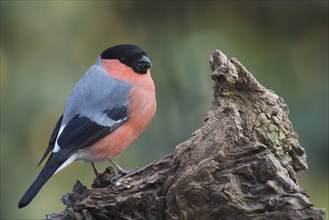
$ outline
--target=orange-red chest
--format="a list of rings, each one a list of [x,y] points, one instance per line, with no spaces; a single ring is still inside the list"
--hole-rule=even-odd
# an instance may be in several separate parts
[[[156,101],[154,84],[149,71],[145,74],[140,74],[134,73],[132,69],[115,60],[103,61],[103,65],[111,76],[117,79],[129,82],[132,86],[129,96],[129,106],[128,110],[129,114],[129,119],[122,125],[113,132],[107,136],[86,149],[86,153],[93,155],[96,160],[102,160],[114,157],[124,151],[131,143],[135,141],[151,121],[156,111]]]

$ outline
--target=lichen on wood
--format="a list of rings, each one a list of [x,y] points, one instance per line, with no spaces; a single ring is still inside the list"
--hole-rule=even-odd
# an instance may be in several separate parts
[[[298,178],[307,167],[305,151],[299,144],[297,134],[293,131],[291,123],[288,118],[288,108],[283,99],[270,90],[259,84],[249,71],[234,58],[229,59],[220,51],[216,49],[210,57],[211,77],[214,81],[212,106],[206,116],[204,125],[193,133],[190,138],[176,147],[173,153],[131,174],[113,181],[114,171],[109,167],[95,180],[90,190],[78,181],[73,188],[73,192],[64,196],[62,200],[66,207],[65,211],[46,215],[46,219],[181,219],[326,219],[324,210],[315,208],[311,202],[306,191],[301,188],[298,183]]]

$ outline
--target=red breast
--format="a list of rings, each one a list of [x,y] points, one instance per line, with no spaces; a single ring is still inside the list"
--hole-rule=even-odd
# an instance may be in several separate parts
[[[132,68],[122,64],[117,60],[103,60],[103,66],[110,75],[116,79],[128,82],[132,85],[129,96],[129,106],[128,110],[129,114],[129,120],[126,122],[109,135],[92,145],[86,149],[86,153],[91,154],[100,160],[115,157],[126,149],[129,145],[135,141],[151,121],[155,113],[156,109],[155,87],[149,70],[144,74],[138,74],[134,72]]]

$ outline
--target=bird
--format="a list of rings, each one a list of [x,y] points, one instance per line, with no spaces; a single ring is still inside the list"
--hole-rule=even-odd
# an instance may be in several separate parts
[[[42,170],[30,187],[25,193],[18,204],[18,208],[26,207],[29,204],[52,175],[56,173],[73,162],[79,160],[91,163],[96,173],[94,162],[109,160],[119,173],[127,174],[127,171],[123,169],[112,160],[116,156],[123,152],[126,148],[132,144],[150,123],[156,111],[156,102],[155,85],[150,73],[151,62],[145,51],[138,46],[133,44],[117,44],[103,51],[97,59],[95,64],[89,68],[73,88],[66,102],[63,113],[58,120],[52,133],[49,139],[48,146],[38,165],[38,166],[50,155]]]

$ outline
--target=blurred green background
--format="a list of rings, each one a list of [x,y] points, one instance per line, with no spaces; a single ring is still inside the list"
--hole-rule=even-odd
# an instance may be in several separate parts
[[[31,204],[25,208],[18,211],[17,204],[20,198],[41,170],[36,166],[43,153],[54,125],[61,114],[68,94],[81,76],[95,61],[100,52],[104,49],[118,43],[134,43],[145,49],[153,63],[152,73],[157,89],[158,111],[152,123],[136,143],[116,160],[125,168],[141,167],[172,152],[177,144],[189,138],[192,132],[203,124],[203,119],[211,104],[212,84],[208,62],[209,56],[214,49],[220,49],[230,57],[234,56],[252,72],[258,81],[284,98],[290,109],[290,118],[308,157],[309,170],[304,173],[300,181],[302,186],[307,190],[316,206],[328,209],[328,1],[266,1],[262,3],[255,1],[239,1],[229,2],[203,1],[199,3],[190,1],[6,1],[1,0],[1,219],[42,219],[46,213],[60,211],[64,208],[60,200],[62,195],[70,191],[77,178],[90,188],[94,176],[90,164],[79,162],[73,164],[51,178]],[[104,169],[109,163],[100,163],[97,168]]]

